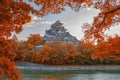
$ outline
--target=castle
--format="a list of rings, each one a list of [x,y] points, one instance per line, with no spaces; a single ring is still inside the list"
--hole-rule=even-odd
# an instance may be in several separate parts
[[[64,28],[63,23],[62,24],[59,20],[57,21],[51,25],[50,29],[48,30],[46,30],[44,37],[43,35],[43,40],[48,43],[54,41],[61,41],[66,44],[68,43],[73,44],[78,44],[79,41],[75,38],[77,37],[72,36],[67,30],[67,29]]]

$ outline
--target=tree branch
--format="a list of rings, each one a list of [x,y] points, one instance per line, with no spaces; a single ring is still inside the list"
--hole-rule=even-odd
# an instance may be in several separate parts
[[[116,12],[118,10],[120,10],[120,6],[118,6],[118,7],[107,12],[106,12],[102,21],[98,27],[99,27],[97,31],[96,31],[97,33],[100,29],[100,28],[104,23],[108,14]]]

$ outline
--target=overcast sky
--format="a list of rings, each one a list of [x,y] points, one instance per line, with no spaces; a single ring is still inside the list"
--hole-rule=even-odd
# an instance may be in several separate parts
[[[69,8],[66,8],[65,12],[60,13],[62,14],[53,15],[51,14],[46,16],[42,18],[39,18],[35,16],[33,16],[33,20],[29,23],[25,24],[24,27],[23,31],[19,34],[17,36],[19,40],[26,40],[29,35],[31,34],[35,34],[39,33],[42,37],[44,34],[46,29],[47,31],[50,27],[50,25],[59,19],[60,21],[64,23],[64,26],[71,34],[72,35],[76,37],[80,40],[83,36],[83,34],[81,28],[82,24],[87,22],[88,23],[92,23],[93,19],[94,16],[98,16],[97,15],[99,11],[92,8],[84,9],[82,9],[78,12],[73,11]],[[107,33],[112,34],[116,33],[120,34],[120,27],[114,27],[109,31],[107,31]]]

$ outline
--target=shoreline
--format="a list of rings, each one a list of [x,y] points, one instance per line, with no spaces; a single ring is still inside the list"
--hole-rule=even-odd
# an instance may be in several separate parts
[[[44,70],[51,71],[60,71],[75,70],[90,70],[88,71],[92,70],[90,71],[95,70],[120,70],[120,65],[65,65],[67,66],[63,65],[59,65],[61,66],[55,65],[49,65],[37,64],[26,62],[16,62],[17,68],[21,70],[29,70],[42,71],[46,71]]]
[[[81,66],[75,67],[70,66],[64,67],[66,66],[58,67],[52,67],[54,66],[50,67],[52,66],[44,67],[36,67],[22,66],[17,66],[17,68],[19,68],[21,70],[31,70],[44,71],[44,70],[51,71],[56,71],[54,70],[59,71],[72,70],[120,70],[120,66],[83,66],[85,67]]]

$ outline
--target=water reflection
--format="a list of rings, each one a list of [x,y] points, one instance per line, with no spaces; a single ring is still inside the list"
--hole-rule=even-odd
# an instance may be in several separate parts
[[[102,71],[56,71],[58,72],[52,71],[46,71],[42,72],[32,71],[22,71],[22,73],[24,77],[24,79],[22,80],[120,80],[120,72],[118,71],[119,72],[114,71],[110,72]]]

